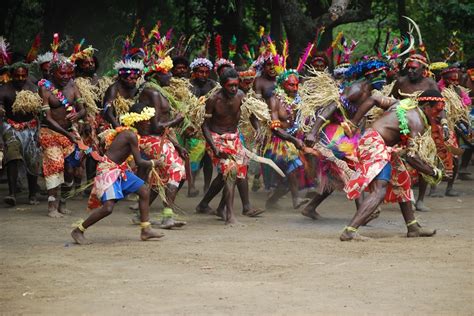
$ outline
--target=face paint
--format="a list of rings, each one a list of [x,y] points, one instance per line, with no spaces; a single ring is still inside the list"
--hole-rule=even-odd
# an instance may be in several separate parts
[[[236,95],[238,91],[239,83],[239,82],[238,78],[229,78],[225,83],[223,87],[226,94],[230,97],[232,97]]]
[[[284,82],[283,84],[283,88],[287,95],[291,97],[296,97],[296,95],[298,91],[299,86],[299,82],[298,78],[294,75],[290,75]]]
[[[53,74],[54,79],[57,84],[61,87],[65,87],[74,76],[74,68],[72,65],[68,64],[61,64],[55,70]]]
[[[412,82],[418,82],[423,76],[424,69],[421,64],[415,61],[412,61],[408,62],[405,68],[407,72],[408,77],[411,83]]]
[[[325,70],[325,69],[327,66],[327,64],[323,57],[316,57],[312,60],[311,64],[316,70],[321,71]]]
[[[252,78],[250,79],[239,79],[239,88],[243,91],[247,93],[251,88],[254,81],[254,79]]]
[[[209,68],[202,66],[198,67],[193,71],[193,75],[196,80],[202,83],[205,83],[209,77],[210,73],[210,72]]]
[[[444,80],[448,86],[453,85],[459,85],[459,73],[454,71],[448,73],[443,76]]]
[[[137,69],[120,69],[119,72],[119,78],[122,83],[127,87],[131,89],[135,87],[138,80],[141,75],[141,71]]]

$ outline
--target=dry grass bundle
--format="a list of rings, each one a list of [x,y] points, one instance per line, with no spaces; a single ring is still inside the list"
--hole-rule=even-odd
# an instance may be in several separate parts
[[[42,99],[38,93],[27,90],[23,90],[16,93],[16,97],[14,102],[12,106],[13,113],[18,113],[27,114],[31,113],[36,114],[41,110],[42,104]]]
[[[111,86],[115,81],[115,79],[111,77],[107,77],[105,76],[98,79],[97,90],[98,101],[102,104],[105,93],[109,86]]]
[[[84,100],[84,104],[87,114],[95,115],[100,111],[96,104],[96,101],[99,101],[98,87],[92,84],[90,79],[81,77],[75,79],[75,83],[78,88],[82,98]]]
[[[118,94],[116,98],[113,100],[112,105],[115,110],[117,117],[119,117],[121,115],[128,113],[130,108],[133,104],[133,100],[129,99],[125,99],[125,98]]]
[[[458,93],[454,89],[450,88],[445,88],[441,93],[446,100],[445,103],[445,109],[447,117],[449,129],[453,130],[456,123],[460,121],[470,122],[468,108],[463,105],[462,100]]]
[[[440,159],[437,155],[436,145],[432,137],[431,128],[427,128],[423,135],[419,135],[414,138],[410,138],[408,142],[407,151],[407,156],[412,157],[418,156],[421,160],[432,168],[442,167],[442,163]],[[422,176],[430,183],[434,184],[439,181],[431,176],[422,174]]]
[[[263,100],[256,98],[255,94],[252,89],[245,97],[241,106],[241,115],[239,125],[239,130],[244,136],[247,146],[259,142],[266,133],[271,120],[270,112],[267,104]],[[255,132],[251,124],[250,119],[251,115],[254,115],[260,123],[260,127],[259,130]]]
[[[305,80],[299,90],[299,94],[301,98],[301,102],[297,105],[296,109],[300,111],[300,122],[298,122],[300,129],[304,132],[308,132],[312,129],[312,124],[315,120],[317,115],[316,113],[319,108],[323,107],[335,102],[340,106],[339,93],[337,84],[329,74],[325,72],[317,72],[314,68],[310,68],[309,71],[310,76],[304,77]]]

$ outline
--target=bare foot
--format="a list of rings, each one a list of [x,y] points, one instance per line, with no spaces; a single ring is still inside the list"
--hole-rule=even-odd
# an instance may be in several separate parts
[[[31,196],[33,197],[29,197],[29,205],[38,205],[39,203],[39,202],[35,196]]]
[[[341,234],[340,239],[342,241],[367,241],[371,240],[371,238],[363,236],[356,232],[350,232],[346,230],[343,230],[345,231]]]
[[[141,233],[140,237],[142,241],[145,241],[154,238],[160,238],[164,237],[164,234],[156,231],[149,227],[141,229]]]
[[[58,210],[61,214],[63,214],[67,215],[72,213],[72,211],[68,209],[67,208],[65,203],[60,202]]]
[[[85,237],[83,232],[77,228],[76,228],[71,232],[71,236],[77,244],[83,245],[87,245],[92,243],[87,239]]]
[[[134,210],[135,211],[139,209],[139,203],[137,203],[139,202],[135,203],[129,206],[130,211],[131,210]]]
[[[214,214],[218,217],[224,219],[225,219],[225,215],[226,207],[222,208],[217,208]]]
[[[184,226],[187,224],[185,221],[177,221],[172,218],[165,218],[167,219],[163,219],[160,226],[161,229],[171,229],[176,227],[177,228]]]
[[[212,208],[208,205],[204,207],[203,206],[199,204],[196,208],[196,213],[201,214],[213,214],[214,212]]]
[[[9,205],[11,206],[15,206],[16,204],[16,198],[13,196],[7,196],[4,198],[4,202]]]
[[[407,237],[409,238],[414,237],[430,237],[435,235],[436,233],[436,229],[433,229],[423,228],[417,223],[408,227]]]
[[[132,223],[136,225],[140,225],[141,223],[141,219],[139,214],[135,214],[131,219]],[[161,221],[150,218],[149,221],[151,225],[158,225],[162,222]]]
[[[425,206],[423,201],[417,201],[415,205],[415,209],[418,211],[420,211],[425,212],[430,211],[430,208],[426,206]]]
[[[65,216],[59,212],[57,211],[59,210],[54,209],[49,211],[48,216],[52,218],[61,218]]]
[[[458,197],[460,195],[459,192],[458,192],[451,188],[452,189],[447,189],[445,193],[446,196],[453,197]]]
[[[195,197],[199,195],[199,190],[192,188],[194,189],[189,189],[188,192],[187,197]]]
[[[175,220],[174,223],[174,227],[179,228],[184,226],[188,224],[187,223],[186,221],[179,221]]]
[[[256,217],[260,215],[266,211],[261,209],[255,208],[249,208],[251,209],[247,209],[242,212],[242,215],[250,217]]]
[[[311,207],[307,207],[303,209],[301,213],[302,215],[310,218],[314,220],[318,220],[322,218],[321,216],[316,210]]]
[[[311,200],[307,198],[295,198],[297,199],[293,199],[293,208],[296,209],[300,208],[303,205],[309,202]]]
[[[240,225],[239,223],[234,216],[232,216],[230,217],[225,221],[225,225],[227,225],[231,227],[241,226]]]

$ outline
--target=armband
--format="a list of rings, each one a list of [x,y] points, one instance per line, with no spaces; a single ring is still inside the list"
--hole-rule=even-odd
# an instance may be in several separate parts
[[[447,125],[448,125],[448,120],[446,118],[442,118],[444,119],[441,119],[440,123],[442,124],[440,125],[444,125],[442,126]]]
[[[77,103],[84,103],[84,99],[82,98],[76,98],[75,101]]]
[[[273,129],[281,128],[282,126],[281,121],[279,120],[272,120],[270,124],[270,128]]]
[[[41,110],[42,111],[46,111],[50,110],[50,108],[49,104],[45,104],[47,105],[42,105]]]
[[[212,118],[213,114],[211,113],[205,113],[204,116],[204,118]]]

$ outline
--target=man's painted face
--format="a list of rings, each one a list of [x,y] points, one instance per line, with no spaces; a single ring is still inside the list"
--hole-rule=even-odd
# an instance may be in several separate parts
[[[72,65],[68,64],[62,64],[54,71],[53,75],[55,82],[61,87],[65,87],[74,76],[74,68]]]
[[[327,64],[323,57],[315,57],[311,62],[311,66],[315,68],[316,70],[321,71],[325,70],[327,68]]]
[[[210,73],[210,72],[209,68],[202,66],[200,66],[196,68],[198,69],[194,69],[193,74],[195,79],[202,83],[205,83],[209,77]]]
[[[415,61],[409,61],[406,66],[405,68],[407,72],[408,77],[411,83],[412,82],[416,82],[423,78],[423,75],[424,69],[421,64]]]
[[[276,73],[273,61],[269,60],[265,62],[263,69],[263,73],[267,76],[271,78],[275,78],[277,75],[277,73]]]
[[[471,69],[467,69],[467,73],[471,81],[474,81],[474,68],[469,68]]]
[[[96,65],[93,57],[85,57],[87,58],[83,59],[82,63],[80,63],[80,68],[83,73],[91,75],[95,73],[96,67]]]
[[[239,88],[246,93],[250,90],[253,84],[254,80],[254,78],[248,78],[244,79],[239,79]]]
[[[50,63],[48,62],[46,62],[42,64],[41,63],[40,68],[42,75],[43,78],[47,78],[49,77]]]
[[[283,88],[287,95],[291,97],[295,97],[298,91],[299,83],[299,82],[298,78],[294,75],[290,75],[284,82],[283,84]]]
[[[443,78],[447,86],[454,85],[459,85],[459,74],[457,71],[453,71],[443,75]]]
[[[179,78],[187,78],[188,76],[188,68],[186,65],[182,64],[178,64],[174,66],[171,71],[172,71],[173,76]]]
[[[136,84],[141,75],[141,72],[135,69],[123,70],[121,69],[119,72],[119,78],[122,83],[127,87],[131,89],[132,88],[136,87]]]
[[[387,81],[386,79],[387,77],[385,70],[380,70],[366,75],[367,80],[371,83],[372,88],[377,90],[381,90],[385,85]]]
[[[224,87],[223,85],[226,94],[231,97],[235,96],[237,94],[239,86],[239,79],[237,78],[230,78],[224,83]]]
[[[23,67],[19,67],[14,70],[12,74],[12,82],[15,87],[20,88],[25,84],[28,77],[28,69],[27,69]]]

